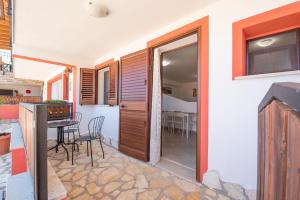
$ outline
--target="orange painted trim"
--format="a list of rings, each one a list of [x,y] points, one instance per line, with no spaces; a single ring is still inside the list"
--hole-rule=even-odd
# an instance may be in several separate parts
[[[0,106],[0,119],[9,120],[14,119],[18,119],[19,117],[19,105],[17,104],[3,104],[1,105]]]
[[[52,61],[44,59],[37,58],[25,56],[14,54],[12,56],[13,58],[17,58],[27,60],[39,62],[51,64],[55,65],[64,66],[71,68],[75,68],[75,66],[73,65],[68,64],[54,61]]]
[[[198,32],[199,43],[198,50],[198,64],[198,77],[200,77],[200,81],[198,81],[198,88],[200,88],[198,99],[199,104],[198,109],[198,118],[200,119],[198,122],[198,132],[200,132],[197,138],[198,142],[198,158],[200,167],[199,178],[202,182],[204,173],[208,170],[208,137],[209,115],[209,19],[207,16],[202,22]]]
[[[114,59],[113,58],[108,60],[103,62],[103,63],[98,64],[93,68],[97,69],[101,69],[106,67],[114,63]]]
[[[172,41],[184,36],[197,31],[208,18],[209,17],[205,17],[200,19],[186,25],[159,37],[154,39],[147,42],[147,46],[150,47],[156,47]]]
[[[47,100],[52,100],[52,84],[62,79],[62,74],[59,74],[49,80],[47,82]]]
[[[63,87],[62,85],[63,89],[63,100],[67,100],[66,101],[68,100],[68,95],[69,97],[68,92],[69,92],[67,87],[69,79],[69,77],[67,73],[63,73],[62,77],[63,75]]]
[[[300,27],[300,1],[286,5],[254,16],[233,23],[232,28],[232,60],[233,64],[232,69],[232,77],[233,81],[236,77],[246,75],[246,41],[252,39],[290,30]]]
[[[76,66],[64,63],[53,61],[37,58],[25,56],[14,54],[13,53],[12,57],[17,59],[21,59],[33,61],[38,62],[51,64],[55,65],[64,66],[69,68],[72,69],[73,75],[73,110],[74,114],[76,112],[77,96],[76,97],[77,93],[77,68]],[[49,94],[47,92],[47,98]]]
[[[202,182],[204,173],[208,170],[208,143],[209,109],[209,46],[209,16],[203,18],[184,26],[166,34],[162,36],[152,40],[147,43],[148,48],[154,48],[173,41],[194,32],[198,32],[198,75],[199,79],[198,84],[199,91],[198,100],[199,104],[198,109],[197,144],[197,163],[198,169],[196,177],[198,181]]]

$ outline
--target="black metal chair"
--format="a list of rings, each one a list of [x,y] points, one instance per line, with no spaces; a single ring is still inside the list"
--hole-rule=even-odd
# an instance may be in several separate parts
[[[99,139],[100,144],[103,155],[103,160],[104,158],[104,152],[102,144],[102,136],[101,132],[105,117],[103,116],[99,116],[101,117],[96,117],[91,119],[89,122],[88,127],[89,131],[89,135],[87,135],[81,136],[73,141],[72,146],[72,166],[74,162],[74,156],[75,145],[77,145],[76,141],[81,142],[87,141],[87,156],[89,156],[89,145],[90,143],[91,159],[91,165],[93,166],[92,147],[92,141],[98,139]]]
[[[77,131],[80,138],[80,124],[82,120],[82,113],[78,112],[75,113],[75,118],[71,120],[77,121],[78,123],[74,125],[67,127],[68,128],[63,131],[65,132],[63,133],[68,134],[68,144],[72,144],[70,142],[70,133],[74,134],[73,135],[73,142],[76,139],[75,134]]]

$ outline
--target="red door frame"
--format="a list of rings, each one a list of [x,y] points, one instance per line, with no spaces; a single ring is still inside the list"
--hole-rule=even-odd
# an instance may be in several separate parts
[[[153,49],[162,45],[179,39],[183,37],[192,33],[198,33],[198,76],[200,80],[198,83],[199,92],[198,99],[198,106],[197,147],[197,168],[196,177],[197,181],[202,182],[204,173],[207,171],[208,167],[208,119],[209,111],[208,113],[209,101],[209,17],[207,16],[184,26],[161,36],[152,40],[147,43],[148,48]]]
[[[64,63],[54,61],[43,59],[31,57],[14,54],[11,56],[16,59],[20,59],[27,60],[44,63],[61,66],[68,67],[70,69],[72,69],[73,75],[73,109],[74,113],[76,112],[77,96],[76,97],[77,91],[77,69],[75,65],[72,65]],[[49,94],[50,93],[47,93],[47,98]],[[63,86],[65,84],[64,82]]]

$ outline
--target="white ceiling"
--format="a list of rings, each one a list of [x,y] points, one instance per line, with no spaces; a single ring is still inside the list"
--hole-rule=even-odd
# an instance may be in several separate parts
[[[89,16],[85,10],[84,3],[88,0],[21,0],[15,2],[15,43],[19,45],[61,53],[74,56],[82,56],[94,60],[121,47],[125,46],[136,40],[157,30],[175,21],[212,3],[217,0],[184,0],[179,1],[169,0],[96,0],[106,5],[110,11],[110,15],[105,18],[96,18]]]
[[[64,71],[66,67],[61,66],[44,63],[38,62],[33,62],[28,60],[18,59],[14,59],[14,73],[16,78],[25,79],[38,80],[42,81],[46,81],[60,73]]]
[[[193,82],[197,81],[197,57],[198,59],[197,52],[197,44],[195,44],[182,48],[173,50],[169,52],[163,54],[163,60],[166,60],[170,62],[170,64],[166,66],[163,66],[163,78],[174,81],[183,83],[186,82]]]

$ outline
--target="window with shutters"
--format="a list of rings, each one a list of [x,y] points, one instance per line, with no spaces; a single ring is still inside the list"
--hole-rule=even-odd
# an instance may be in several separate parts
[[[92,105],[96,104],[103,105],[109,105],[113,106],[118,104],[118,67],[118,62],[112,62],[99,67],[95,69],[87,69],[81,68],[80,79],[80,105]]]

